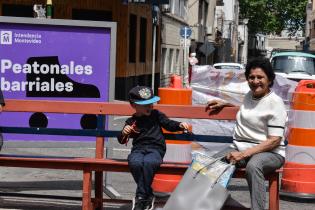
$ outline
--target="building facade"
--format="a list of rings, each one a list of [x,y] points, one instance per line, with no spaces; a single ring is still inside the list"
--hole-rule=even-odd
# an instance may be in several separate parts
[[[305,38],[305,42],[307,46],[307,49],[311,51],[315,51],[315,5],[314,0],[309,0],[306,10],[307,11],[306,24]]]
[[[170,0],[168,5],[161,5],[161,46],[160,81],[160,86],[168,86],[170,81],[170,77],[175,74],[180,76],[183,78],[185,77],[184,64],[184,48],[183,39],[180,35],[180,31],[181,27],[188,26],[187,19],[187,6],[188,0]]]
[[[240,39],[238,31],[239,19],[239,0],[223,0],[223,3],[217,5],[216,8],[215,24],[216,28],[216,53],[215,62],[238,62],[239,58],[239,45]]]
[[[190,52],[196,52],[198,60],[200,65],[213,64],[213,60],[215,51],[215,27],[214,27],[216,7],[218,0],[201,0],[197,1],[193,0],[188,0],[188,13],[189,11],[188,19],[188,23],[192,30],[191,43]]]
[[[162,16],[161,23],[161,61],[160,65],[161,79],[160,86],[168,86],[171,76],[174,74],[182,76],[185,85],[188,84],[188,57],[191,52],[196,52],[200,65],[213,64],[213,62],[215,35],[214,23],[215,17],[215,8],[218,0],[169,0],[169,6],[161,6],[161,12]],[[182,27],[189,27],[192,32],[190,37],[188,37],[185,45],[185,39],[179,34]],[[207,46],[202,46],[207,42]]]

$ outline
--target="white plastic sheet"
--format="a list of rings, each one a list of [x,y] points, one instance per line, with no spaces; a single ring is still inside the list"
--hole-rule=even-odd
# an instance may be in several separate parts
[[[245,95],[249,90],[249,88],[243,70],[219,69],[221,70],[216,69],[208,65],[203,66],[193,66],[192,71],[191,87],[193,91],[192,94],[192,104],[206,104],[207,101],[214,99],[219,99],[227,101],[238,106],[242,104]],[[233,134],[233,130],[235,123],[234,121],[225,121],[203,120],[191,120],[193,127],[193,132],[197,134],[202,134],[226,136],[230,136]],[[277,75],[273,85],[273,89],[277,95],[281,96],[289,110],[291,98],[297,84],[296,82]]]

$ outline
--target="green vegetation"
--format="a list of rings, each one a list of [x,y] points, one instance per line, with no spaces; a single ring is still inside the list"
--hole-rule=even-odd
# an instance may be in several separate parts
[[[239,0],[240,8],[240,19],[249,18],[248,28],[250,33],[255,33],[259,32],[264,33],[271,33],[280,34],[282,30],[286,29],[293,35],[299,30],[304,30],[305,25],[306,13],[306,7],[308,0]]]

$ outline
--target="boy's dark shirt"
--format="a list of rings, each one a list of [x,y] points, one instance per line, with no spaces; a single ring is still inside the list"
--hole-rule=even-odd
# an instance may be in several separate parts
[[[166,149],[166,145],[164,136],[162,132],[162,127],[169,131],[179,131],[184,129],[179,127],[180,124],[181,123],[173,120],[170,120],[165,114],[157,110],[153,109],[149,116],[136,116],[134,115],[126,120],[126,125],[132,125],[135,121],[135,129],[141,133],[133,133],[128,137],[133,138],[133,146],[132,151],[136,149],[154,148],[158,149],[162,157],[164,156]],[[119,142],[123,144],[125,140],[121,132],[120,135],[117,137]]]

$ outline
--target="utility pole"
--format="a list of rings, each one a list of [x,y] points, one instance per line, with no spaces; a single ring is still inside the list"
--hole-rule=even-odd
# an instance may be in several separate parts
[[[156,5],[152,5],[152,16],[153,32],[153,38],[152,55],[152,79],[151,84],[153,92],[154,94],[155,77],[155,60],[156,54],[155,56],[156,48],[156,29],[159,22],[159,15],[158,17],[159,11],[159,7]]]
[[[244,29],[244,40],[243,55],[243,62],[246,66],[247,63],[248,57],[248,28],[247,26],[249,19],[243,19]]]
[[[192,29],[188,26],[182,26],[180,29],[180,35],[183,39],[182,40],[184,41],[183,46],[184,47],[183,52],[184,53],[183,58],[183,82],[185,87],[187,87],[189,85],[188,76],[189,78],[188,67],[188,63],[187,59],[188,59],[187,53],[187,49],[188,45],[187,44],[189,39],[187,39],[191,36],[192,32]]]
[[[189,85],[188,80],[188,74],[187,59],[187,31],[185,28],[184,33],[184,60],[183,58],[184,62],[184,66],[183,64],[184,70],[183,74],[184,78],[183,76],[184,82],[184,86],[186,87]]]

